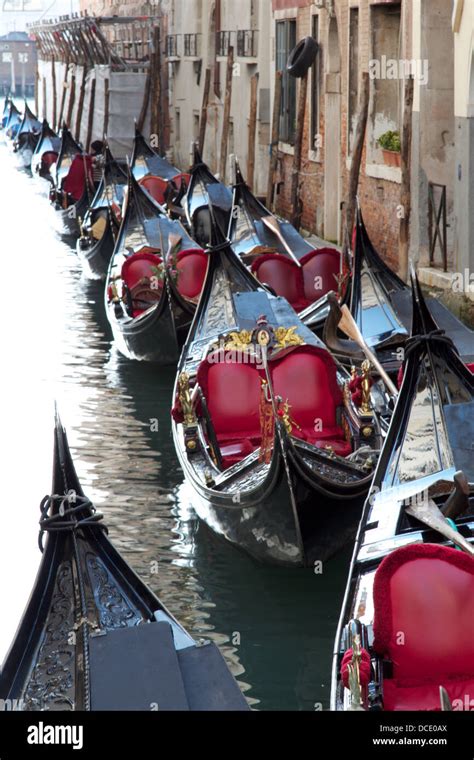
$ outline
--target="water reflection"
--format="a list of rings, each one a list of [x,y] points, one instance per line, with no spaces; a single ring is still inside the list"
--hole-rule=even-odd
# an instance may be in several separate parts
[[[4,511],[0,557],[0,595],[3,611],[0,644],[0,658],[4,655],[30,591],[40,556],[36,544],[39,499],[50,487],[53,399],[57,399],[67,429],[78,472],[88,494],[105,514],[112,541],[130,563],[195,637],[205,636],[217,642],[252,705],[260,709],[315,709],[315,705],[328,706],[330,665],[334,635],[348,564],[348,554],[325,566],[323,574],[264,567],[217,539],[197,520],[192,508],[192,493],[184,483],[174,452],[169,415],[174,370],[130,363],[114,350],[103,304],[103,285],[85,282],[69,239],[59,237],[57,218],[30,178],[14,169],[5,150],[0,148],[3,272],[3,283],[15,283],[4,296],[4,311],[13,317],[0,323],[1,338],[6,368],[2,376],[3,406],[1,416],[5,453]]]

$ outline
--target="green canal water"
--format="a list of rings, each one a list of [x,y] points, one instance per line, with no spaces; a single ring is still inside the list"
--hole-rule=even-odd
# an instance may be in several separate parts
[[[128,561],[195,637],[208,637],[218,644],[253,708],[263,710],[315,710],[329,706],[331,651],[350,558],[350,549],[325,565],[322,574],[260,566],[242,553],[220,541],[201,524],[193,511],[192,494],[183,482],[170,434],[170,405],[174,371],[125,361],[114,349],[103,306],[103,286],[84,282],[72,244],[58,233],[56,215],[30,177],[15,169],[6,148],[0,145],[0,193],[3,311],[0,334],[3,356],[1,379],[2,478],[3,496],[0,553],[0,598],[2,606],[0,660],[7,650],[28,597],[40,558],[37,537],[40,498],[49,491],[52,453],[53,404],[56,400],[68,433],[79,476],[88,495],[104,513],[111,539]]]

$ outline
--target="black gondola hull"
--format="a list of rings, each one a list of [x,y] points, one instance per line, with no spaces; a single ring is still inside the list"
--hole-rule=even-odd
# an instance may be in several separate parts
[[[258,477],[258,464],[242,484],[242,490],[229,484],[229,492],[205,487],[196,477],[182,445],[182,436],[175,430],[175,445],[181,465],[193,489],[193,506],[200,519],[215,533],[260,562],[288,567],[307,567],[326,561],[354,539],[361,515],[362,507],[370,486],[370,477],[353,484],[340,484],[340,489],[308,466],[291,442],[285,442],[287,468],[280,447],[275,451],[268,472],[263,480]],[[252,478],[258,482],[252,488]]]
[[[171,365],[177,363],[180,351],[181,334],[184,340],[191,321],[176,325],[167,296],[164,301],[139,317],[132,319],[117,319],[114,312],[114,305],[106,304],[117,349],[127,358],[138,361],[152,362],[162,365]]]
[[[93,244],[89,238],[79,238],[76,245],[76,251],[81,263],[85,277],[91,280],[98,280],[105,281],[108,269],[113,252],[115,243],[111,226],[108,222],[106,229],[102,238]]]

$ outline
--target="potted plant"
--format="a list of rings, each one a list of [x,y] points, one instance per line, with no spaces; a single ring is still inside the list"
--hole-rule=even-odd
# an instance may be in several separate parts
[[[386,165],[400,167],[401,159],[401,141],[399,132],[390,130],[379,136],[377,141],[379,146],[382,150],[384,161]]]

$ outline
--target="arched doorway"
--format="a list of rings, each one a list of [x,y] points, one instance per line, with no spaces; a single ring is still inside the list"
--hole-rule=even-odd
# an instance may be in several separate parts
[[[340,232],[341,158],[341,68],[338,26],[335,15],[330,20],[327,49],[325,88],[325,123],[324,170],[325,174],[324,191],[324,238],[331,241],[339,241]]]

